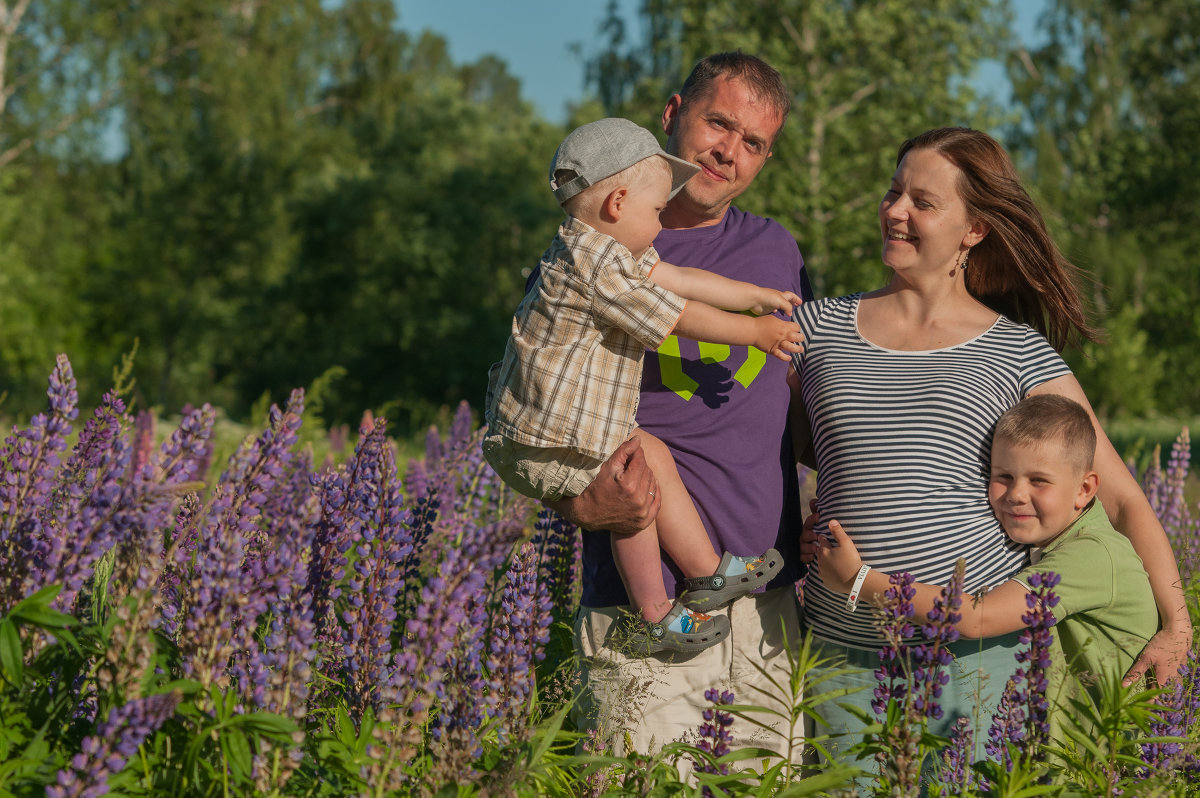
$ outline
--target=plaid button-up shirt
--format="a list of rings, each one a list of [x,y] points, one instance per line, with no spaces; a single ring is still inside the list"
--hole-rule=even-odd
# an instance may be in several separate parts
[[[541,277],[518,306],[503,360],[491,366],[485,412],[490,430],[520,443],[541,448],[566,447],[603,461],[632,433],[638,404],[642,363],[646,348],[656,348],[672,332],[687,300],[654,284],[648,277],[660,258],[652,247],[637,261],[625,246],[570,216],[540,261]]]

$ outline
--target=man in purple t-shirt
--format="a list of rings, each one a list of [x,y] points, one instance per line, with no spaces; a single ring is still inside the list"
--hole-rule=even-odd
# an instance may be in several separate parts
[[[722,644],[690,656],[627,658],[613,649],[613,627],[628,600],[611,555],[609,533],[630,533],[646,527],[658,512],[658,487],[635,440],[620,447],[585,493],[550,506],[584,529],[583,595],[576,628],[582,690],[575,717],[580,729],[594,729],[620,751],[626,733],[636,749],[645,752],[695,731],[707,706],[704,691],[714,687],[734,692],[738,703],[771,704],[755,687],[772,690],[759,668],[786,684],[786,645],[799,643],[799,616],[794,585],[801,573],[799,546],[802,515],[786,415],[792,394],[786,378],[789,366],[755,349],[699,343],[671,336],[645,359],[637,423],[667,443],[716,549],[746,555],[775,547],[784,555],[785,567],[765,593],[746,596],[728,608],[732,634]],[[790,107],[790,96],[776,71],[761,60],[738,52],[713,55],[698,62],[680,92],[669,99],[661,117],[669,153],[700,165],[701,171],[673,198],[660,216],[664,228],[653,244],[664,259],[813,298],[796,242],[778,223],[734,209],[730,202],[748,188],[767,160]],[[787,751],[787,738],[737,724],[743,736],[736,743]],[[680,577],[670,562],[662,563],[669,595]]]

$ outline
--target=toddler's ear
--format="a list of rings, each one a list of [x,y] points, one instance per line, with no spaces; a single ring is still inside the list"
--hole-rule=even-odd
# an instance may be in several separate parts
[[[1078,510],[1086,506],[1095,496],[1098,490],[1099,484],[1099,477],[1097,473],[1093,471],[1088,471],[1083,475],[1075,504],[1075,509]]]
[[[604,221],[611,223],[619,221],[626,201],[628,196],[629,189],[625,186],[618,186],[606,195],[601,205],[601,214]]]

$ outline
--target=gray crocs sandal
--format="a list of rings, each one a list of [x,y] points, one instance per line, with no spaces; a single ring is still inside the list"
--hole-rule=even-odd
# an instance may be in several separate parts
[[[662,652],[693,653],[716,645],[729,635],[730,627],[727,616],[709,616],[690,610],[677,601],[667,615],[657,623],[650,623],[632,616],[628,619],[626,627],[617,639],[609,645],[627,656],[642,657]],[[678,625],[683,631],[671,628],[672,622],[684,616]]]
[[[772,548],[759,558],[754,558],[745,563],[746,568],[744,572],[734,564],[735,557],[728,552],[724,553],[715,574],[709,576],[685,578],[682,583],[683,592],[678,600],[691,609],[707,611],[723,606],[767,584],[781,569],[783,560],[778,551]],[[732,568],[736,573],[727,573]]]

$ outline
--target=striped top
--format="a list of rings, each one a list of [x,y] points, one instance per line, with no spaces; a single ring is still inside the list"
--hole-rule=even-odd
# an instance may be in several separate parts
[[[856,331],[860,294],[801,305],[794,314],[806,337],[806,351],[793,357],[811,424],[818,468],[817,497],[822,520],[838,519],[856,543],[865,563],[888,573],[911,572],[918,582],[946,584],[959,557],[966,558],[966,591],[999,585],[1018,572],[1026,561],[1026,548],[1008,540],[987,503],[991,432],[999,416],[1040,384],[1071,372],[1039,332],[1001,316],[981,335],[950,348],[921,351],[892,351],[866,341]],[[846,595],[826,590],[817,567],[810,569],[804,592],[806,620],[818,637],[843,645],[872,650],[885,642],[875,629],[873,612],[845,613]],[[827,534],[825,522],[817,530]]]

